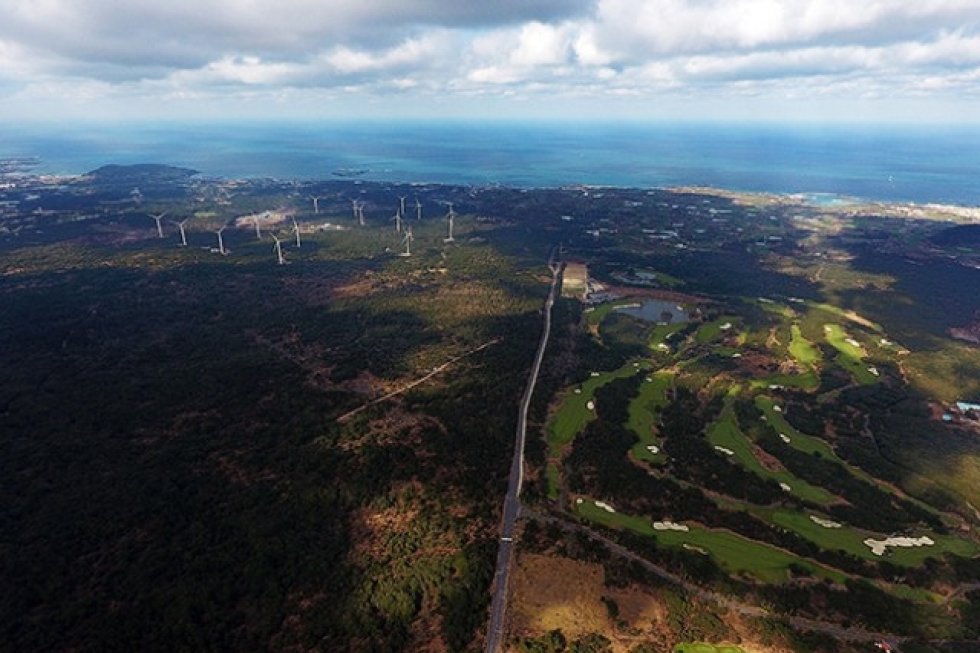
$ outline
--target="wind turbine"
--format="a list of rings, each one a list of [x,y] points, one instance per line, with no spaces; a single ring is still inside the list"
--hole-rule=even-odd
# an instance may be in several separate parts
[[[185,229],[185,223],[191,218],[186,218],[181,221],[174,221],[173,223],[178,227],[181,238],[181,246],[187,246],[187,243]]]
[[[392,219],[395,221],[396,227],[396,232],[401,234],[402,230],[402,216],[401,212],[397,211]]]
[[[452,203],[449,203],[449,211],[447,215],[448,221],[448,237],[444,239],[444,242],[454,242],[454,238],[453,233],[455,213],[453,209]]]
[[[311,199],[313,203],[314,213],[317,214],[319,213],[318,202],[320,198],[319,196],[312,196],[311,194],[310,199]]]
[[[148,214],[156,223],[157,232],[160,239],[164,238],[161,223],[162,219],[167,215],[167,211],[160,214]]]
[[[259,220],[258,214],[253,217],[254,226],[257,239],[261,240],[262,239]]]
[[[352,202],[352,206],[353,216],[355,220],[358,220],[358,202],[355,198],[350,201]]]
[[[278,264],[283,265],[285,264],[285,260],[283,256],[280,239],[276,235],[272,234],[272,237],[275,242],[273,249],[277,256]]]
[[[406,230],[405,235],[403,239],[403,243],[405,246],[405,251],[398,255],[406,258],[411,256],[411,244],[414,239],[410,225]]]
[[[403,217],[405,214],[405,203],[406,197],[404,196],[399,196],[400,202],[400,213]]]
[[[292,217],[293,229],[295,235],[296,247],[301,249],[301,242],[300,231],[297,223],[294,217],[293,219]]]
[[[357,213],[358,221],[360,226],[365,226],[364,207],[362,203],[358,202],[357,207]]]
[[[422,206],[418,198],[416,198],[415,203],[416,209],[417,221],[421,221],[422,217]]]
[[[217,236],[219,253],[223,255],[227,254],[223,244],[223,238],[222,233],[227,227],[227,225],[223,225],[222,227],[215,232]]]

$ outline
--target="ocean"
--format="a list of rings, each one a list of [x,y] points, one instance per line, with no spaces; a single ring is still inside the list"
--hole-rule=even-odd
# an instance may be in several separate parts
[[[211,177],[338,179],[342,175],[377,181],[546,187],[580,184],[632,187],[709,186],[734,190],[811,195],[815,201],[836,201],[840,198],[980,206],[980,127],[767,125],[747,124],[468,122],[381,122],[279,123],[0,125],[0,158],[35,156],[41,161],[34,171],[57,174],[79,174],[108,163],[163,163],[194,168]]]

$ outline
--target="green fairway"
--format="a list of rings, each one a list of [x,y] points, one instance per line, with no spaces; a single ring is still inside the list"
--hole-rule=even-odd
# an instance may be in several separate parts
[[[649,346],[652,351],[663,351],[660,345],[665,344],[669,344],[669,336],[681,330],[687,326],[687,323],[673,323],[669,324],[659,324],[653,327],[649,339]]]
[[[828,343],[839,351],[838,356],[834,359],[841,367],[849,372],[859,384],[866,384],[877,382],[878,376],[869,370],[869,365],[864,360],[867,354],[862,346],[849,342],[850,338],[840,325],[829,323],[824,325],[825,336]]]
[[[811,367],[821,360],[821,355],[819,350],[808,340],[803,336],[799,325],[795,323],[791,325],[791,332],[792,338],[788,349],[790,354],[802,365]]]
[[[719,446],[734,452],[732,457],[747,469],[764,478],[788,485],[791,493],[805,500],[821,504],[827,504],[834,500],[834,496],[822,488],[814,486],[786,471],[772,471],[763,466],[756,457],[748,438],[738,427],[733,409],[729,402],[718,419],[708,428],[707,436],[712,445]]]
[[[791,440],[787,445],[806,453],[816,453],[825,458],[840,461],[836,454],[828,443],[820,438],[802,433],[789,424],[782,413],[775,410],[776,403],[771,397],[760,395],[755,398],[755,405],[763,412],[769,424],[777,433],[788,436]]]
[[[716,645],[703,642],[693,642],[691,643],[679,643],[674,648],[674,653],[746,653],[741,647],[732,645]]]
[[[692,525],[688,531],[666,530],[654,530],[652,521],[645,518],[609,512],[597,506],[592,500],[584,499],[575,506],[576,512],[588,520],[613,528],[624,528],[637,533],[654,537],[658,543],[666,546],[679,547],[686,545],[703,550],[729,573],[747,574],[764,582],[773,583],[785,582],[789,579],[788,571],[790,564],[796,564],[817,576],[836,582],[843,582],[846,577],[843,573],[762,543],[757,542],[728,531],[714,531]]]
[[[700,326],[695,334],[695,340],[699,343],[708,343],[729,332],[738,326],[739,317],[729,315],[720,317],[710,322],[704,324]],[[722,329],[726,324],[730,324],[730,328]]]
[[[630,376],[649,367],[648,363],[643,362],[637,367],[631,362],[614,371],[601,373],[597,376],[590,376],[580,387],[581,393],[576,393],[573,388],[565,396],[561,405],[552,418],[549,430],[548,442],[551,455],[557,455],[563,447],[570,443],[594,416],[594,411],[588,408],[588,403],[594,400],[595,390],[616,379]]]
[[[631,300],[623,299],[600,304],[584,314],[588,326],[593,327],[598,326],[607,315],[616,307],[632,303]]]
[[[553,461],[549,461],[546,466],[547,492],[549,499],[555,500],[559,499],[560,473],[557,463]]]
[[[633,399],[629,406],[629,416],[627,425],[638,437],[639,441],[632,449],[633,456],[640,460],[653,463],[661,463],[666,459],[662,452],[654,454],[647,449],[648,446],[660,446],[661,442],[660,438],[654,436],[653,432],[659,419],[659,412],[667,403],[667,391],[672,381],[674,373],[670,371],[659,371],[649,377],[651,381],[642,383],[638,396]]]
[[[843,525],[839,528],[827,528],[813,521],[807,514],[781,509],[769,513],[769,519],[774,523],[795,532],[812,541],[822,548],[829,550],[842,550],[858,557],[870,560],[887,560],[892,563],[903,566],[917,566],[930,557],[938,557],[947,552],[966,557],[973,555],[977,552],[977,547],[970,542],[955,537],[930,533],[919,533],[915,536],[926,534],[936,543],[932,546],[910,547],[889,547],[883,556],[876,556],[864,542],[865,538],[883,539],[888,536],[856,529]]]

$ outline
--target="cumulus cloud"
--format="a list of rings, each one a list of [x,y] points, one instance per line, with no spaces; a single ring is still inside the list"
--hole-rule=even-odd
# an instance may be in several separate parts
[[[312,98],[316,92],[446,97],[491,94],[513,98],[570,97],[658,98],[669,92],[687,97],[758,94],[800,98],[808,95],[975,96],[980,66],[980,0],[559,0],[497,0],[493,2],[461,2],[454,0],[229,0],[0,0],[0,103],[13,92],[32,98],[77,90],[76,97],[212,99],[218,97]]]

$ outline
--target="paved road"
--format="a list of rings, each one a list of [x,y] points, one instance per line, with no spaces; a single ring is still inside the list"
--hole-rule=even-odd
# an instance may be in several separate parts
[[[753,617],[769,617],[783,620],[797,629],[824,633],[841,640],[864,642],[886,641],[896,648],[908,638],[888,633],[877,632],[855,627],[846,627],[833,623],[772,613],[764,608],[744,603],[701,587],[661,567],[603,535],[569,519],[525,509],[524,517],[555,524],[566,530],[581,533],[596,541],[600,542],[613,553],[619,556],[636,562],[655,575],[683,588],[690,594],[716,603],[742,615]]]
[[[552,309],[558,290],[558,283],[562,266],[554,260],[554,252],[548,264],[553,276],[550,289],[544,308],[544,327],[524,394],[521,400],[515,440],[515,445],[509,479],[509,485],[504,504],[500,533],[500,537],[493,584],[493,593],[485,649],[486,653],[498,653],[501,649],[504,634],[509,578],[514,548],[514,535],[521,508],[520,495],[523,478],[527,414],[550,334]]]

